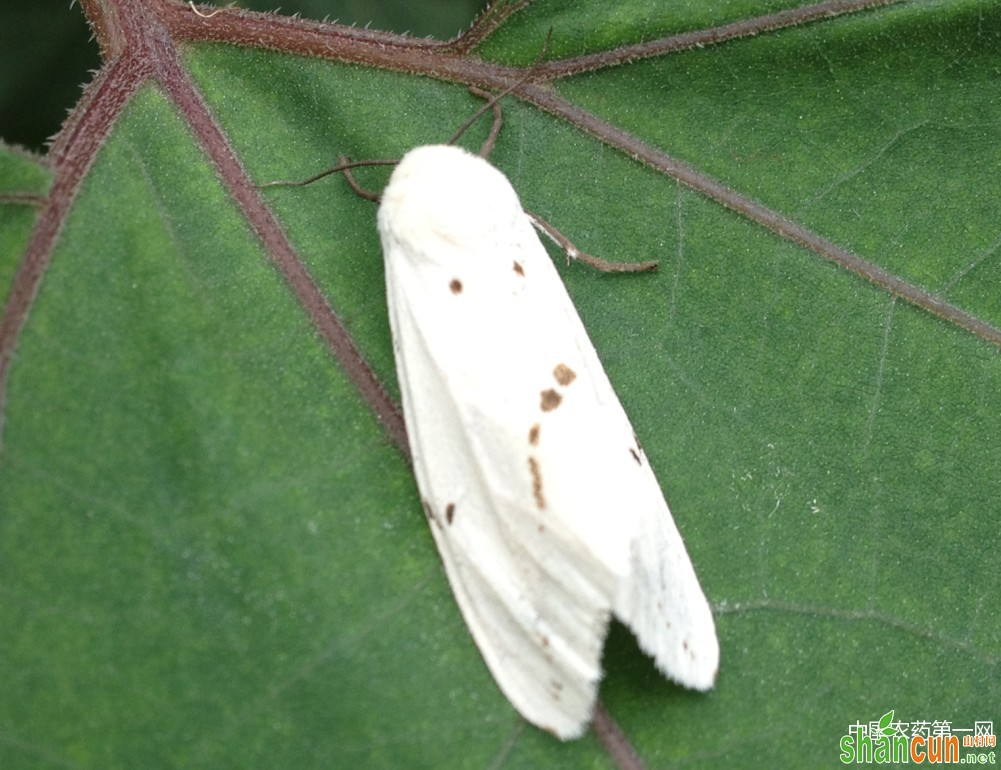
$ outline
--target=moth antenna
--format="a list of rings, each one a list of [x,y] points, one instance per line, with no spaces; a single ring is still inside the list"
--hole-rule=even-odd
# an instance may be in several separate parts
[[[552,28],[550,28],[537,58],[521,78],[496,95],[474,86],[468,87],[471,93],[487,100],[485,104],[470,117],[445,144],[453,145],[471,125],[490,109],[494,112],[494,119],[488,136],[478,154],[484,158],[488,157],[494,146],[502,124],[503,118],[499,103],[502,98],[530,80],[547,52],[552,35]],[[381,196],[361,187],[350,173],[351,168],[384,165],[396,165],[400,160],[378,160],[348,161],[345,156],[340,156],[338,165],[317,174],[304,180],[278,180],[257,185],[257,189],[285,186],[304,186],[335,173],[343,172],[349,185],[357,195],[371,201],[378,202]],[[192,2],[193,10],[197,11]]]
[[[547,52],[552,35],[552,28],[550,28],[539,54],[533,63],[521,78],[496,95],[490,96],[488,92],[473,86],[468,87],[471,94],[487,99],[486,103],[465,122],[445,144],[453,145],[468,129],[474,123],[489,110],[494,110],[494,122],[490,134],[478,154],[485,159],[492,150],[502,122],[502,117],[499,105],[501,99],[533,78],[536,70]]]
[[[349,177],[349,170],[358,167],[396,165],[399,160],[371,160],[349,161],[343,155],[338,158],[338,165],[303,180],[278,180],[257,185],[258,189],[283,186],[304,186],[335,173],[344,172],[346,177]],[[353,181],[348,184],[354,185]],[[369,195],[362,195],[363,198]]]

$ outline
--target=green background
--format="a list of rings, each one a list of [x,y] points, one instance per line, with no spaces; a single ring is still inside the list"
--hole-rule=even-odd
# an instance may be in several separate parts
[[[46,140],[57,132],[67,112],[79,98],[81,85],[91,80],[89,72],[100,67],[98,48],[79,6],[67,8],[67,0],[5,0],[0,5],[0,139],[36,150],[42,149]],[[304,18],[338,20],[343,23],[402,33],[448,39],[467,27],[475,15],[485,4],[485,0],[424,0],[418,3],[401,0],[295,0],[279,3],[268,0],[242,0],[236,5],[250,10],[273,11],[280,7],[282,15],[301,14]]]
[[[64,227],[10,370],[0,472],[0,767],[610,767],[593,735],[565,745],[523,723],[495,688],[458,614],[420,508],[411,470],[342,374],[164,94],[150,85],[134,98],[96,159]],[[600,697],[650,767],[832,767],[849,724],[876,720],[892,708],[898,720],[999,721],[1001,372],[997,348],[910,305],[526,104],[505,99],[505,124],[493,158],[525,202],[591,252],[610,259],[661,259],[656,276],[604,276],[554,258],[655,469],[716,615],[722,651],[720,680],[710,694],[689,693],[663,680],[621,626],[612,627]],[[560,95],[998,327],[999,293],[1001,10],[995,3],[923,2],[622,66],[556,83]],[[337,157],[394,157],[415,144],[442,141],[479,105],[461,84],[213,44],[185,49],[185,62],[254,181],[305,177]],[[268,189],[264,198],[381,380],[396,394],[374,208],[334,177],[307,188]],[[482,50],[483,57],[530,63],[551,26],[554,56],[573,55],[772,10],[782,3],[553,2],[517,14]],[[5,296],[33,224],[31,207],[3,205],[0,278]],[[0,175],[5,191],[44,192],[48,176],[36,160],[5,150]],[[374,169],[361,180],[376,189],[386,176]]]

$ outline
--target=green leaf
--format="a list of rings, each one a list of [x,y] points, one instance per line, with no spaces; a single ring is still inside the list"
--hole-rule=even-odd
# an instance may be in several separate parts
[[[227,176],[213,164],[189,112],[154,78],[126,96],[65,214],[16,345],[7,375],[0,476],[0,767],[614,767],[615,760],[592,733],[567,745],[523,723],[493,684],[448,589],[405,458],[286,280]],[[1001,359],[996,345],[630,158],[622,149],[512,95],[492,162],[509,176],[524,202],[591,253],[616,260],[660,259],[656,276],[608,276],[555,260],[662,484],[717,618],[722,651],[720,679],[710,694],[691,693],[664,680],[621,625],[611,629],[600,698],[648,767],[801,767],[803,755],[832,763],[848,726],[892,705],[900,720],[941,719],[967,727],[1001,700],[996,674],[1001,646],[998,503],[1001,498]],[[981,322],[1001,327],[996,281],[1001,203],[999,8],[970,1],[903,4],[559,78],[551,87],[569,106],[705,173]],[[416,144],[444,141],[482,102],[465,91],[481,60],[430,52],[412,70],[444,61],[461,82],[259,48],[197,41],[170,44],[253,183],[309,177],[338,158],[393,158]],[[397,398],[374,208],[334,176],[304,188],[265,188],[261,197],[379,381]],[[515,12],[477,52],[488,61],[530,66],[552,26],[551,61],[768,13],[790,3],[539,2]],[[5,149],[0,159],[0,278],[9,307],[38,206],[13,197],[48,190],[45,164]],[[237,12],[226,10],[197,28],[224,41]],[[119,9],[174,7],[167,1],[112,2]],[[361,170],[360,183],[378,190],[386,172]],[[80,150],[66,131],[56,144],[71,160]],[[480,123],[462,141],[477,148],[488,128]]]
[[[37,208],[50,183],[50,174],[43,161],[15,148],[9,147],[0,142],[0,298],[6,300],[18,266],[19,256],[24,250],[29,239]]]

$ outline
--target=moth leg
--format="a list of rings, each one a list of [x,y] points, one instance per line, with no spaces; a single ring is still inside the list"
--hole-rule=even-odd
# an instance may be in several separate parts
[[[543,44],[542,48],[536,60],[520,79],[510,86],[496,95],[472,85],[468,87],[470,93],[487,101],[485,105],[463,124],[447,143],[451,145],[488,109],[492,109],[495,117],[489,134],[478,154],[481,158],[487,159],[492,151],[502,124],[502,115],[499,102],[505,96],[531,80],[534,76],[537,68],[542,61],[548,48],[552,35],[552,29],[550,29]]]
[[[502,113],[499,103],[500,99],[518,85],[518,84],[496,95],[474,86],[470,85],[467,90],[472,94],[488,101],[470,117],[453,135],[446,144],[453,145],[472,124],[477,120],[488,110],[493,110],[494,118],[489,135],[478,153],[480,157],[486,159],[492,151],[503,122]]]
[[[346,156],[341,155],[338,159],[339,166],[343,172],[344,177],[350,187],[358,196],[373,202],[379,202],[381,198],[381,194],[372,192],[361,187],[354,178],[350,170],[349,162]]]
[[[568,263],[572,260],[576,260],[602,272],[648,272],[657,271],[658,261],[647,261],[636,263],[626,263],[609,261],[586,253],[580,250],[564,235],[550,223],[532,212],[525,210],[525,213],[536,228],[550,239],[566,254]]]
[[[494,99],[490,105],[494,115],[494,117],[488,137],[477,154],[486,160],[492,152],[503,123],[502,111],[498,100]],[[489,101],[493,98],[489,92],[474,86],[469,86],[468,91],[474,95]]]

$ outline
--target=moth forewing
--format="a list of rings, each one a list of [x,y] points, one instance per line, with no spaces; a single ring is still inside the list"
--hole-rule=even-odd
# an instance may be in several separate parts
[[[600,654],[611,603],[620,575],[588,550],[585,542],[564,519],[540,508],[529,455],[531,426],[524,423],[524,414],[539,411],[540,389],[519,387],[519,378],[504,370],[509,337],[523,338],[520,321],[483,328],[478,315],[511,309],[477,301],[476,295],[499,286],[497,280],[462,275],[463,305],[450,311],[426,312],[429,303],[452,301],[450,272],[401,262],[394,269],[387,263],[387,288],[401,390],[418,484],[449,580],[468,626],[501,690],[526,718],[564,738],[578,735],[588,722],[600,673]],[[517,293],[507,292],[503,305],[521,305]],[[470,365],[487,355],[491,362]]]

